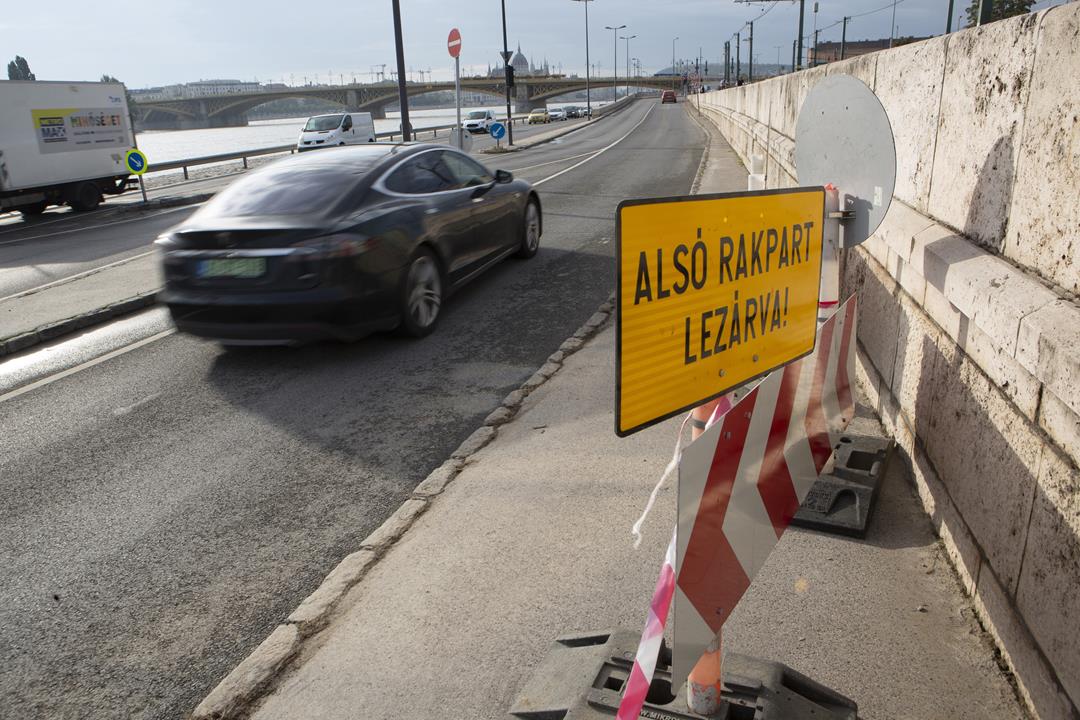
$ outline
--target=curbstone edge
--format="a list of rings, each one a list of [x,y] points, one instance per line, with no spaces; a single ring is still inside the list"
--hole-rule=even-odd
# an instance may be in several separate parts
[[[350,554],[331,571],[316,590],[310,595],[289,615],[286,622],[296,626],[302,639],[308,637],[324,627],[328,622],[331,614],[339,601],[366,573],[378,559],[376,551],[364,549]]]
[[[216,687],[198,706],[192,714],[192,720],[220,720],[231,717],[248,702],[258,696],[282,668],[299,650],[299,633],[297,627],[292,625],[280,625]]]
[[[454,479],[464,466],[464,461],[457,459],[449,459],[429,474],[413,491],[413,496],[428,499],[432,498],[442,493],[448,484]]]
[[[496,428],[486,425],[479,428],[463,441],[455,451],[451,454],[451,458],[457,458],[462,459],[474,454],[489,443],[496,436],[497,432]]]
[[[403,503],[382,525],[360,542],[361,549],[369,549],[380,555],[386,551],[395,541],[401,537],[404,533],[427,508],[427,500],[422,498],[410,498]]]

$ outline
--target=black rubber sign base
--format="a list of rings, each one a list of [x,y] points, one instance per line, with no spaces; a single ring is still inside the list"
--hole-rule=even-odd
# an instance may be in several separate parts
[[[557,639],[524,688],[509,713],[524,720],[604,720],[615,717],[636,654],[638,635],[624,630],[563,636]],[[726,654],[724,660],[724,676],[721,711],[713,720],[857,720],[857,703],[782,664],[737,654]],[[656,671],[645,705],[639,717],[654,720],[681,720],[702,718],[687,709],[685,686],[674,691],[671,686],[671,654],[665,644],[661,649]]]
[[[821,475],[809,492],[790,524],[794,526],[864,538],[880,486],[895,446],[895,441],[889,438],[850,434],[844,434],[835,449],[833,472]]]

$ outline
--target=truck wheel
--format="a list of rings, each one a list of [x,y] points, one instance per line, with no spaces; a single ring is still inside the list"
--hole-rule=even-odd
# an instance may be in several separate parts
[[[20,213],[25,217],[38,216],[44,212],[48,206],[47,201],[42,201],[29,205],[25,205],[19,208]]]
[[[100,190],[96,184],[91,182],[82,182],[76,186],[70,195],[69,203],[76,211],[88,211],[96,209],[101,202],[102,198]]]

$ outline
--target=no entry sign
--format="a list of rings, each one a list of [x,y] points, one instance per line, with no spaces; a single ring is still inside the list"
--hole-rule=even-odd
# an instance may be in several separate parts
[[[624,436],[696,406],[814,350],[821,264],[824,190],[819,187],[622,202],[618,209],[618,238],[616,434]]]
[[[453,28],[450,32],[448,38],[448,51],[450,56],[454,58],[458,58],[461,50],[461,34],[457,28]]]

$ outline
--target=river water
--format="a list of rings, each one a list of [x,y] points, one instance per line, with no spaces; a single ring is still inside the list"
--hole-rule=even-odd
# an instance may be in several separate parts
[[[146,154],[151,164],[171,161],[295,143],[307,117],[251,121],[247,127],[235,127],[187,130],[142,132],[137,135],[138,147]],[[415,129],[455,123],[455,109],[446,109],[416,109],[409,112]],[[376,132],[400,130],[400,113],[388,112],[386,119],[375,119]],[[474,109],[492,110],[498,115],[505,113],[505,106],[495,106],[462,108],[462,115]],[[549,108],[583,103],[550,103]],[[605,104],[594,102],[594,106]]]

